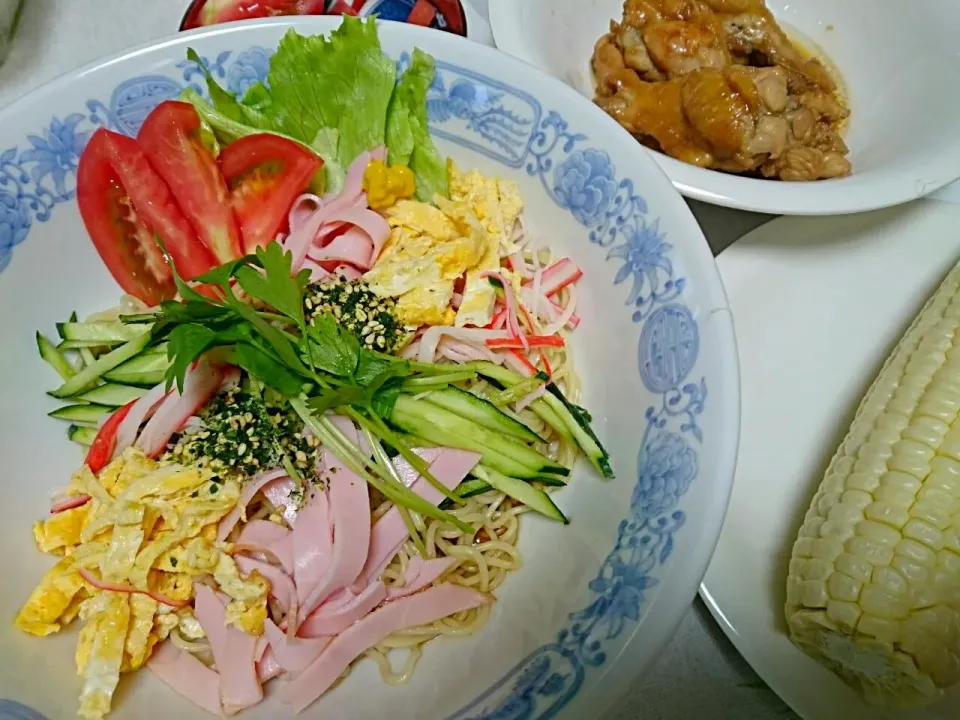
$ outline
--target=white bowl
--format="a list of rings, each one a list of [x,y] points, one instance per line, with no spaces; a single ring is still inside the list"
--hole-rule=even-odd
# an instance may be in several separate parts
[[[599,109],[562,84],[492,49],[439,32],[384,22],[380,34],[386,54],[398,58],[418,45],[437,57],[439,76],[430,93],[431,128],[442,149],[461,165],[512,178],[521,183],[529,229],[581,263],[585,271],[581,310],[585,320],[573,339],[588,406],[612,454],[618,479],[604,482],[579,463],[570,486],[557,493],[557,502],[573,519],[568,528],[525,516],[520,535],[526,566],[505,583],[487,628],[470,639],[429,643],[412,682],[398,689],[385,686],[371,662],[361,661],[345,681],[307,712],[308,717],[367,718],[393,714],[410,718],[597,717],[661,651],[687,609],[712,553],[730,491],[738,439],[739,385],[733,326],[713,259],[692,214],[654,162]],[[226,85],[236,91],[264,76],[267,59],[288,27],[313,34],[330,30],[338,21],[330,18],[287,18],[199,30],[132,51],[71,74],[39,90],[0,113],[0,312],[5,347],[0,356],[0,456],[4,460],[0,553],[0,697],[28,705],[54,719],[74,715],[80,683],[73,666],[74,630],[42,640],[18,633],[9,622],[51,562],[32,545],[31,521],[45,513],[51,489],[65,484],[82,457],[64,436],[64,425],[45,416],[55,403],[44,394],[57,380],[35,354],[34,331],[53,332],[53,323],[76,310],[81,316],[115,302],[119,292],[86,237],[74,199],[78,153],[92,129],[102,124],[132,134],[152,107],[200,80],[196,67],[185,60],[187,46],[194,47]],[[177,717],[202,715],[145,671],[116,695],[116,717]],[[247,712],[248,717],[283,717],[275,698]],[[0,703],[0,717],[14,713],[14,705]]]
[[[767,0],[767,4],[787,31],[808,47],[820,48],[838,70],[846,86],[852,111],[846,136],[854,173],[844,178],[806,183],[795,183],[739,177],[686,164],[655,151],[650,152],[684,196],[714,204],[760,212],[797,215],[817,215],[856,212],[899,204],[930,194],[960,176],[960,60],[954,31],[960,24],[960,4],[931,0],[902,3],[878,3],[873,0]],[[594,97],[590,61],[594,42],[607,31],[610,19],[621,19],[623,0],[490,0],[490,22],[498,48],[564,80],[589,98]]]

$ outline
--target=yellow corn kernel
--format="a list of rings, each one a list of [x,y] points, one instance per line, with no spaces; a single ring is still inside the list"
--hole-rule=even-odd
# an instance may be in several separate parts
[[[806,652],[821,661],[862,692],[867,701],[879,705],[906,706],[930,704],[960,679],[960,268],[953,269],[900,342],[865,397],[810,506],[794,546],[788,572],[786,614],[791,639]]]
[[[402,165],[395,165],[389,168],[381,161],[374,161],[369,163],[365,171],[363,181],[363,187],[367,194],[368,205],[372,208],[378,210],[393,206],[398,200],[413,197],[416,188],[415,178],[409,167]]]

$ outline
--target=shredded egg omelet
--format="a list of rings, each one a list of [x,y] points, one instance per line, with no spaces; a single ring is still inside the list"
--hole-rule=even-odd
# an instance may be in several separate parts
[[[500,271],[500,257],[513,252],[512,231],[523,206],[516,183],[496,178],[487,178],[475,170],[463,175],[451,160],[448,164],[450,199],[437,198],[437,207],[412,200],[400,200],[382,210],[391,228],[391,234],[373,268],[366,274],[365,279],[371,289],[380,296],[395,298],[398,317],[409,327],[428,325],[486,325],[491,321],[496,296],[494,287],[479,274],[485,271]],[[466,279],[460,308],[456,312],[452,307],[455,282],[465,275]]]
[[[242,578],[226,544],[216,542],[216,523],[238,503],[241,488],[236,481],[215,476],[200,468],[158,464],[131,447],[95,476],[86,465],[74,474],[67,495],[91,497],[86,504],[50,516],[34,525],[34,535],[40,550],[62,558],[48,571],[14,621],[18,629],[41,637],[58,631],[78,617],[86,623],[80,632],[76,655],[78,673],[84,680],[79,715],[94,720],[106,716],[121,673],[136,670],[146,662],[155,644],[177,629],[185,638],[198,639],[204,634],[187,603],[193,598],[195,577],[212,575],[220,590],[231,598],[227,621],[250,634],[262,634],[269,582],[257,573]]]

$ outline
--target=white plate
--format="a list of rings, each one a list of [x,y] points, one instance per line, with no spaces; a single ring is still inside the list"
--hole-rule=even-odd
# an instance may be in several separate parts
[[[960,26],[960,4],[935,0],[916,0],[907,6],[901,3],[878,3],[874,0],[767,0],[767,4],[787,30],[809,47],[819,47],[839,71],[847,88],[852,111],[846,136],[854,174],[845,178],[807,183],[793,183],[747,178],[698,168],[654,151],[650,151],[683,195],[710,203],[759,212],[794,215],[819,215],[849,213],[890,206],[925,196],[960,176],[960,135],[956,131],[956,120],[960,115],[960,61],[953,29]],[[490,21],[497,47],[563,79],[591,99],[594,95],[590,62],[594,43],[607,31],[610,19],[621,19],[623,0],[490,0]]]
[[[713,549],[732,482],[739,422],[739,393],[735,341],[724,292],[712,256],[686,204],[647,155],[604,114],[570,88],[490,48],[441,32],[384,22],[379,33],[386,54],[400,60],[417,45],[436,57],[439,76],[428,94],[431,131],[458,164],[517,180],[526,200],[528,229],[583,265],[582,325],[573,342],[598,432],[612,451],[618,480],[602,482],[581,464],[557,500],[573,519],[566,529],[535,517],[524,517],[520,543],[527,565],[503,586],[488,627],[471,639],[431,643],[412,682],[396,690],[381,683],[371,662],[361,662],[344,682],[307,712],[307,717],[378,718],[402,708],[399,716],[414,718],[575,718],[598,713],[656,658],[689,606]],[[241,91],[265,75],[269,55],[291,25],[308,34],[329,31],[340,21],[329,17],[232,24],[185,34],[113,58],[60,79],[0,113],[0,322],[4,339],[0,362],[0,455],[3,459],[3,501],[0,505],[0,695],[29,705],[57,720],[74,715],[80,683],[72,663],[76,632],[42,640],[15,631],[9,623],[51,561],[35,551],[30,523],[49,508],[49,492],[66,483],[82,456],[65,438],[65,425],[45,416],[55,403],[43,393],[57,382],[35,353],[34,330],[54,333],[54,321],[114,304],[119,292],[86,237],[74,199],[78,153],[89,134],[99,125],[134,134],[150,108],[202,80],[197,67],[186,60],[187,46],[194,47],[229,90]],[[172,717],[203,716],[144,671],[116,694],[117,717]],[[244,714],[248,717],[285,717],[275,698]],[[13,706],[0,702],[0,717]]]
[[[743,375],[742,441],[734,487],[723,531],[700,593],[731,640],[757,672],[804,720],[939,720],[956,719],[960,689],[927,710],[911,713],[883,712],[862,703],[858,694],[788,641],[783,614],[787,563],[801,522],[828,463],[847,430],[862,397],[888,355],[949,269],[960,259],[960,207],[938,201],[925,201],[864,215],[827,219],[780,218],[749,234],[717,258],[736,320]]]

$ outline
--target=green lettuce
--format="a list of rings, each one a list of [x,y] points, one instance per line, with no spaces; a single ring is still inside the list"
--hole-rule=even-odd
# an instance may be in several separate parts
[[[432,201],[436,194],[447,195],[447,173],[445,160],[438,152],[429,135],[427,117],[426,96],[434,78],[435,70],[433,57],[416,48],[412,54],[411,63],[402,76],[393,93],[388,111],[386,135],[389,163],[409,165],[417,180],[417,198],[426,202]]]
[[[328,36],[301,36],[292,29],[284,36],[270,63],[267,83],[253,84],[241,99],[220,87],[210,73],[206,74],[210,103],[191,90],[185,91],[183,99],[194,104],[202,118],[225,144],[249,134],[264,131],[280,134],[308,146],[324,159],[327,190],[341,189],[347,167],[360,153],[386,143],[391,164],[408,164],[417,178],[418,198],[431,201],[436,193],[446,195],[446,167],[427,130],[426,95],[434,76],[433,58],[419,50],[398,84],[396,64],[382,53],[373,17],[365,20],[345,16],[341,25]],[[191,49],[187,56],[202,68],[199,57]]]

